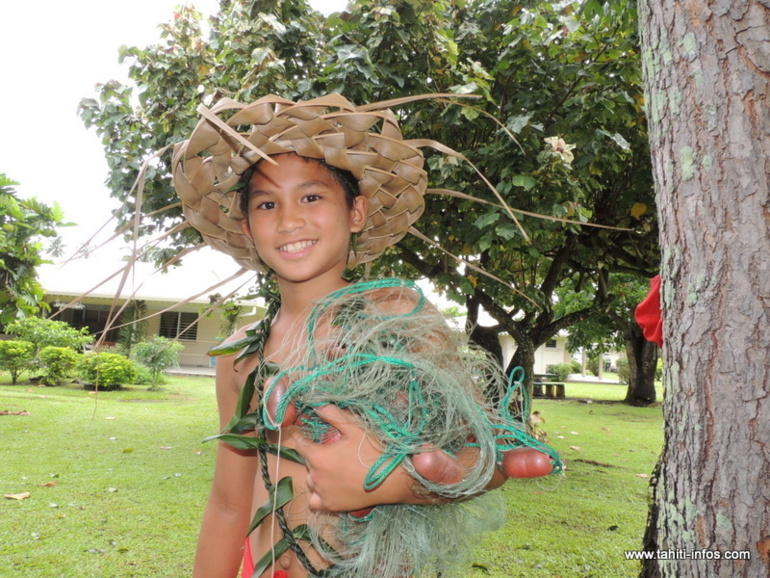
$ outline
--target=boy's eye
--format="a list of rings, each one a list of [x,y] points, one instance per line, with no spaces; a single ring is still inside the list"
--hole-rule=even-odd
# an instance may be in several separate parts
[[[270,210],[275,208],[275,203],[271,201],[265,201],[257,204],[255,207],[258,210]]]
[[[322,197],[318,194],[311,193],[313,194],[309,194],[304,197],[305,202],[314,202],[320,200]]]

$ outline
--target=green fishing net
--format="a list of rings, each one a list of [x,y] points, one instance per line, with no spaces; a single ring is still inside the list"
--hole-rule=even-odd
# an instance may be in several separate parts
[[[533,447],[551,456],[555,472],[562,471],[558,455],[550,448],[526,434],[522,421],[528,410],[520,381],[524,372],[515,372],[509,385],[497,363],[470,346],[464,332],[452,330],[415,284],[395,279],[355,283],[317,302],[308,317],[306,330],[296,344],[285,344],[283,350],[292,352],[279,371],[265,380],[264,400],[280,391],[279,401],[270,413],[263,404],[262,426],[273,430],[296,410],[299,416],[294,422],[310,442],[321,443],[329,426],[315,413],[318,406],[333,404],[349,413],[382,449],[381,457],[370,467],[364,483],[367,490],[378,487],[396,468],[403,467],[413,477],[417,491],[452,500],[430,506],[380,505],[364,518],[332,513],[312,514],[310,524],[314,547],[333,564],[323,575],[394,578],[450,572],[462,560],[477,532],[497,526],[502,510],[495,493],[483,494],[504,451],[520,447]],[[453,456],[468,446],[475,447],[479,457],[458,483],[438,484],[419,476],[412,464],[412,456],[438,447]],[[487,399],[501,399],[496,408]]]

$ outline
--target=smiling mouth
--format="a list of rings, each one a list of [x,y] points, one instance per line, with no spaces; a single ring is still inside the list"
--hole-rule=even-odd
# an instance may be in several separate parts
[[[285,253],[295,253],[300,251],[317,243],[317,240],[306,240],[287,244],[279,247],[278,250]]]

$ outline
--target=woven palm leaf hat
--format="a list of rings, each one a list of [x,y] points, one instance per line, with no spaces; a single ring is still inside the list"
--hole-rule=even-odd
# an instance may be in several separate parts
[[[239,225],[244,216],[239,207],[239,184],[245,171],[258,161],[273,162],[271,155],[293,152],[303,157],[325,161],[330,166],[349,171],[357,179],[360,191],[369,201],[367,220],[349,256],[350,267],[371,261],[387,248],[402,239],[424,210],[424,195],[428,185],[421,146],[445,147],[429,140],[404,140],[396,118],[390,108],[410,101],[451,95],[422,95],[356,107],[339,93],[296,103],[271,94],[247,105],[225,98],[210,109],[202,106],[198,109],[202,116],[189,139],[175,146],[172,164],[174,187],[183,204],[184,215],[189,224],[199,231],[210,246],[235,258],[246,269],[265,270],[250,239],[243,235]]]

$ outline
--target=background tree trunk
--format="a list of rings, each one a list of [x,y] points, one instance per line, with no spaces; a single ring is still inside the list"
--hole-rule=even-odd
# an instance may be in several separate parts
[[[535,352],[537,347],[531,340],[521,340],[521,342],[517,342],[517,347],[512,358],[508,364],[506,371],[506,375],[510,375],[513,370],[517,367],[522,367],[525,372],[525,377],[524,384],[531,400],[533,393],[533,373],[535,361]]]
[[[626,355],[629,367],[629,376],[627,392],[624,402],[633,406],[644,407],[656,402],[655,375],[657,367],[658,351],[657,345],[645,339],[641,329],[635,321],[629,321],[614,312],[609,312],[610,316],[623,333]]]
[[[640,7],[645,83],[661,236],[664,317],[665,447],[662,455],[646,539],[668,559],[648,563],[645,576],[730,577],[770,576],[770,241],[767,230],[770,223],[769,185],[770,163],[770,2],[766,0],[642,0]],[[724,557],[729,550],[749,551],[750,559],[737,561]],[[722,559],[694,560],[695,555]]]
[[[629,330],[625,337],[625,344],[626,354],[629,365],[629,382],[625,400],[628,405],[644,407],[656,402],[655,377],[658,356],[656,344],[646,340],[638,326],[629,324]]]

